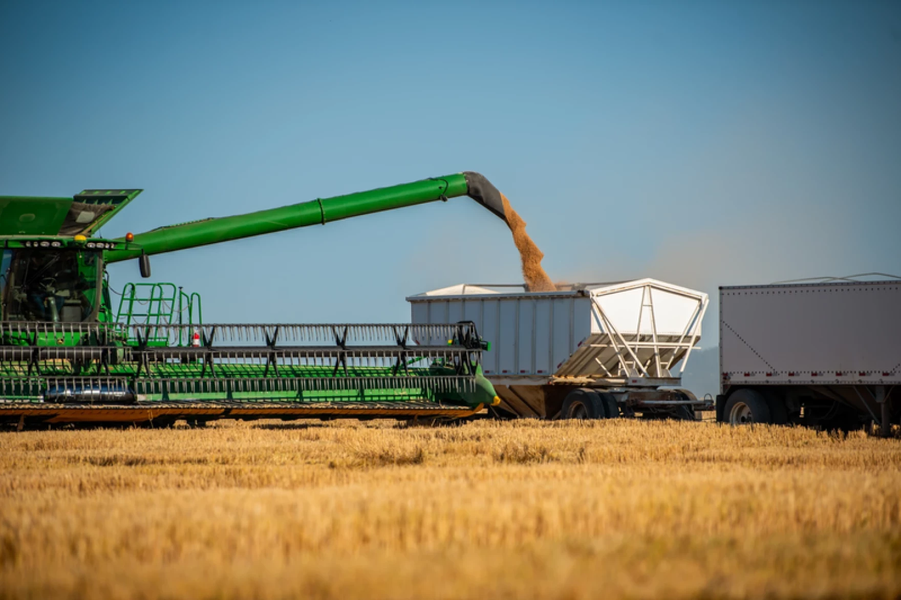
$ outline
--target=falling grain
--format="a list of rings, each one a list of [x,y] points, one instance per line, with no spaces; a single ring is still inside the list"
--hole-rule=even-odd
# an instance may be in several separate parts
[[[535,292],[555,291],[556,287],[541,265],[544,255],[526,232],[526,223],[511,206],[509,200],[501,193],[507,223],[513,235],[514,242],[520,254],[523,274],[528,291]]]

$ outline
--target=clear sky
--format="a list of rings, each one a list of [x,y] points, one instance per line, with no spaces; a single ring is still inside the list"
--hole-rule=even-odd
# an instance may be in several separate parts
[[[554,280],[602,281],[649,276],[706,291],[715,300],[717,286],[877,271],[901,274],[901,2],[476,2],[325,2],[53,2],[0,0],[0,194],[69,196],[85,188],[142,188],[146,191],[101,232],[109,237],[212,216],[223,216],[468,170],[481,171],[509,197],[546,255],[545,267]],[[504,224],[482,208],[465,198],[153,258],[154,281],[171,281],[203,295],[205,321],[277,322],[408,321],[405,296],[461,282],[519,282],[518,256]],[[136,263],[111,267],[113,288],[139,278]],[[716,306],[706,321],[705,347],[716,343]]]

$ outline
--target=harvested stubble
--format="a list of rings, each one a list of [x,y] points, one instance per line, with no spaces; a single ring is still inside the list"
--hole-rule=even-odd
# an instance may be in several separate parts
[[[217,424],[207,429],[61,431],[0,434],[0,507],[0,597],[212,598],[481,597],[539,598],[747,596],[897,596],[901,591],[901,448],[898,441],[774,427],[728,428],[709,423],[611,421],[583,422],[478,422],[456,427],[408,428],[380,422],[283,425]]]

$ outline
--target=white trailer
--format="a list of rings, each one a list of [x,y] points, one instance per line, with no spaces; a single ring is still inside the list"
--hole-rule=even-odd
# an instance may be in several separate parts
[[[901,280],[892,281],[808,283],[720,287],[720,357],[721,393],[717,398],[717,419],[735,424],[747,422],[798,423],[845,429],[858,428],[865,422],[871,420],[882,425],[881,430],[888,434],[890,422],[901,412],[899,385],[901,381]]]
[[[679,387],[684,366],[701,336],[701,324],[708,302],[707,294],[651,279],[621,282],[569,285],[555,292],[526,292],[524,285],[462,284],[436,290],[406,298],[411,303],[412,323],[445,323],[471,320],[490,347],[482,356],[482,366],[502,402],[491,410],[498,417],[577,418],[601,418],[636,414],[693,418],[696,410],[713,410],[713,400],[700,400]],[[435,340],[418,340],[424,344]]]

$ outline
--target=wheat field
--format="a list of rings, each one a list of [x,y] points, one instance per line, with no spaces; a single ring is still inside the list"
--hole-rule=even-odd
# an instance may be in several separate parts
[[[439,598],[864,597],[893,598],[901,593],[901,440],[763,426],[736,428],[701,422],[584,421],[548,422],[524,420],[511,422],[479,421],[456,426],[414,427],[388,422],[215,423],[204,429],[65,430],[0,434],[0,598]]]

